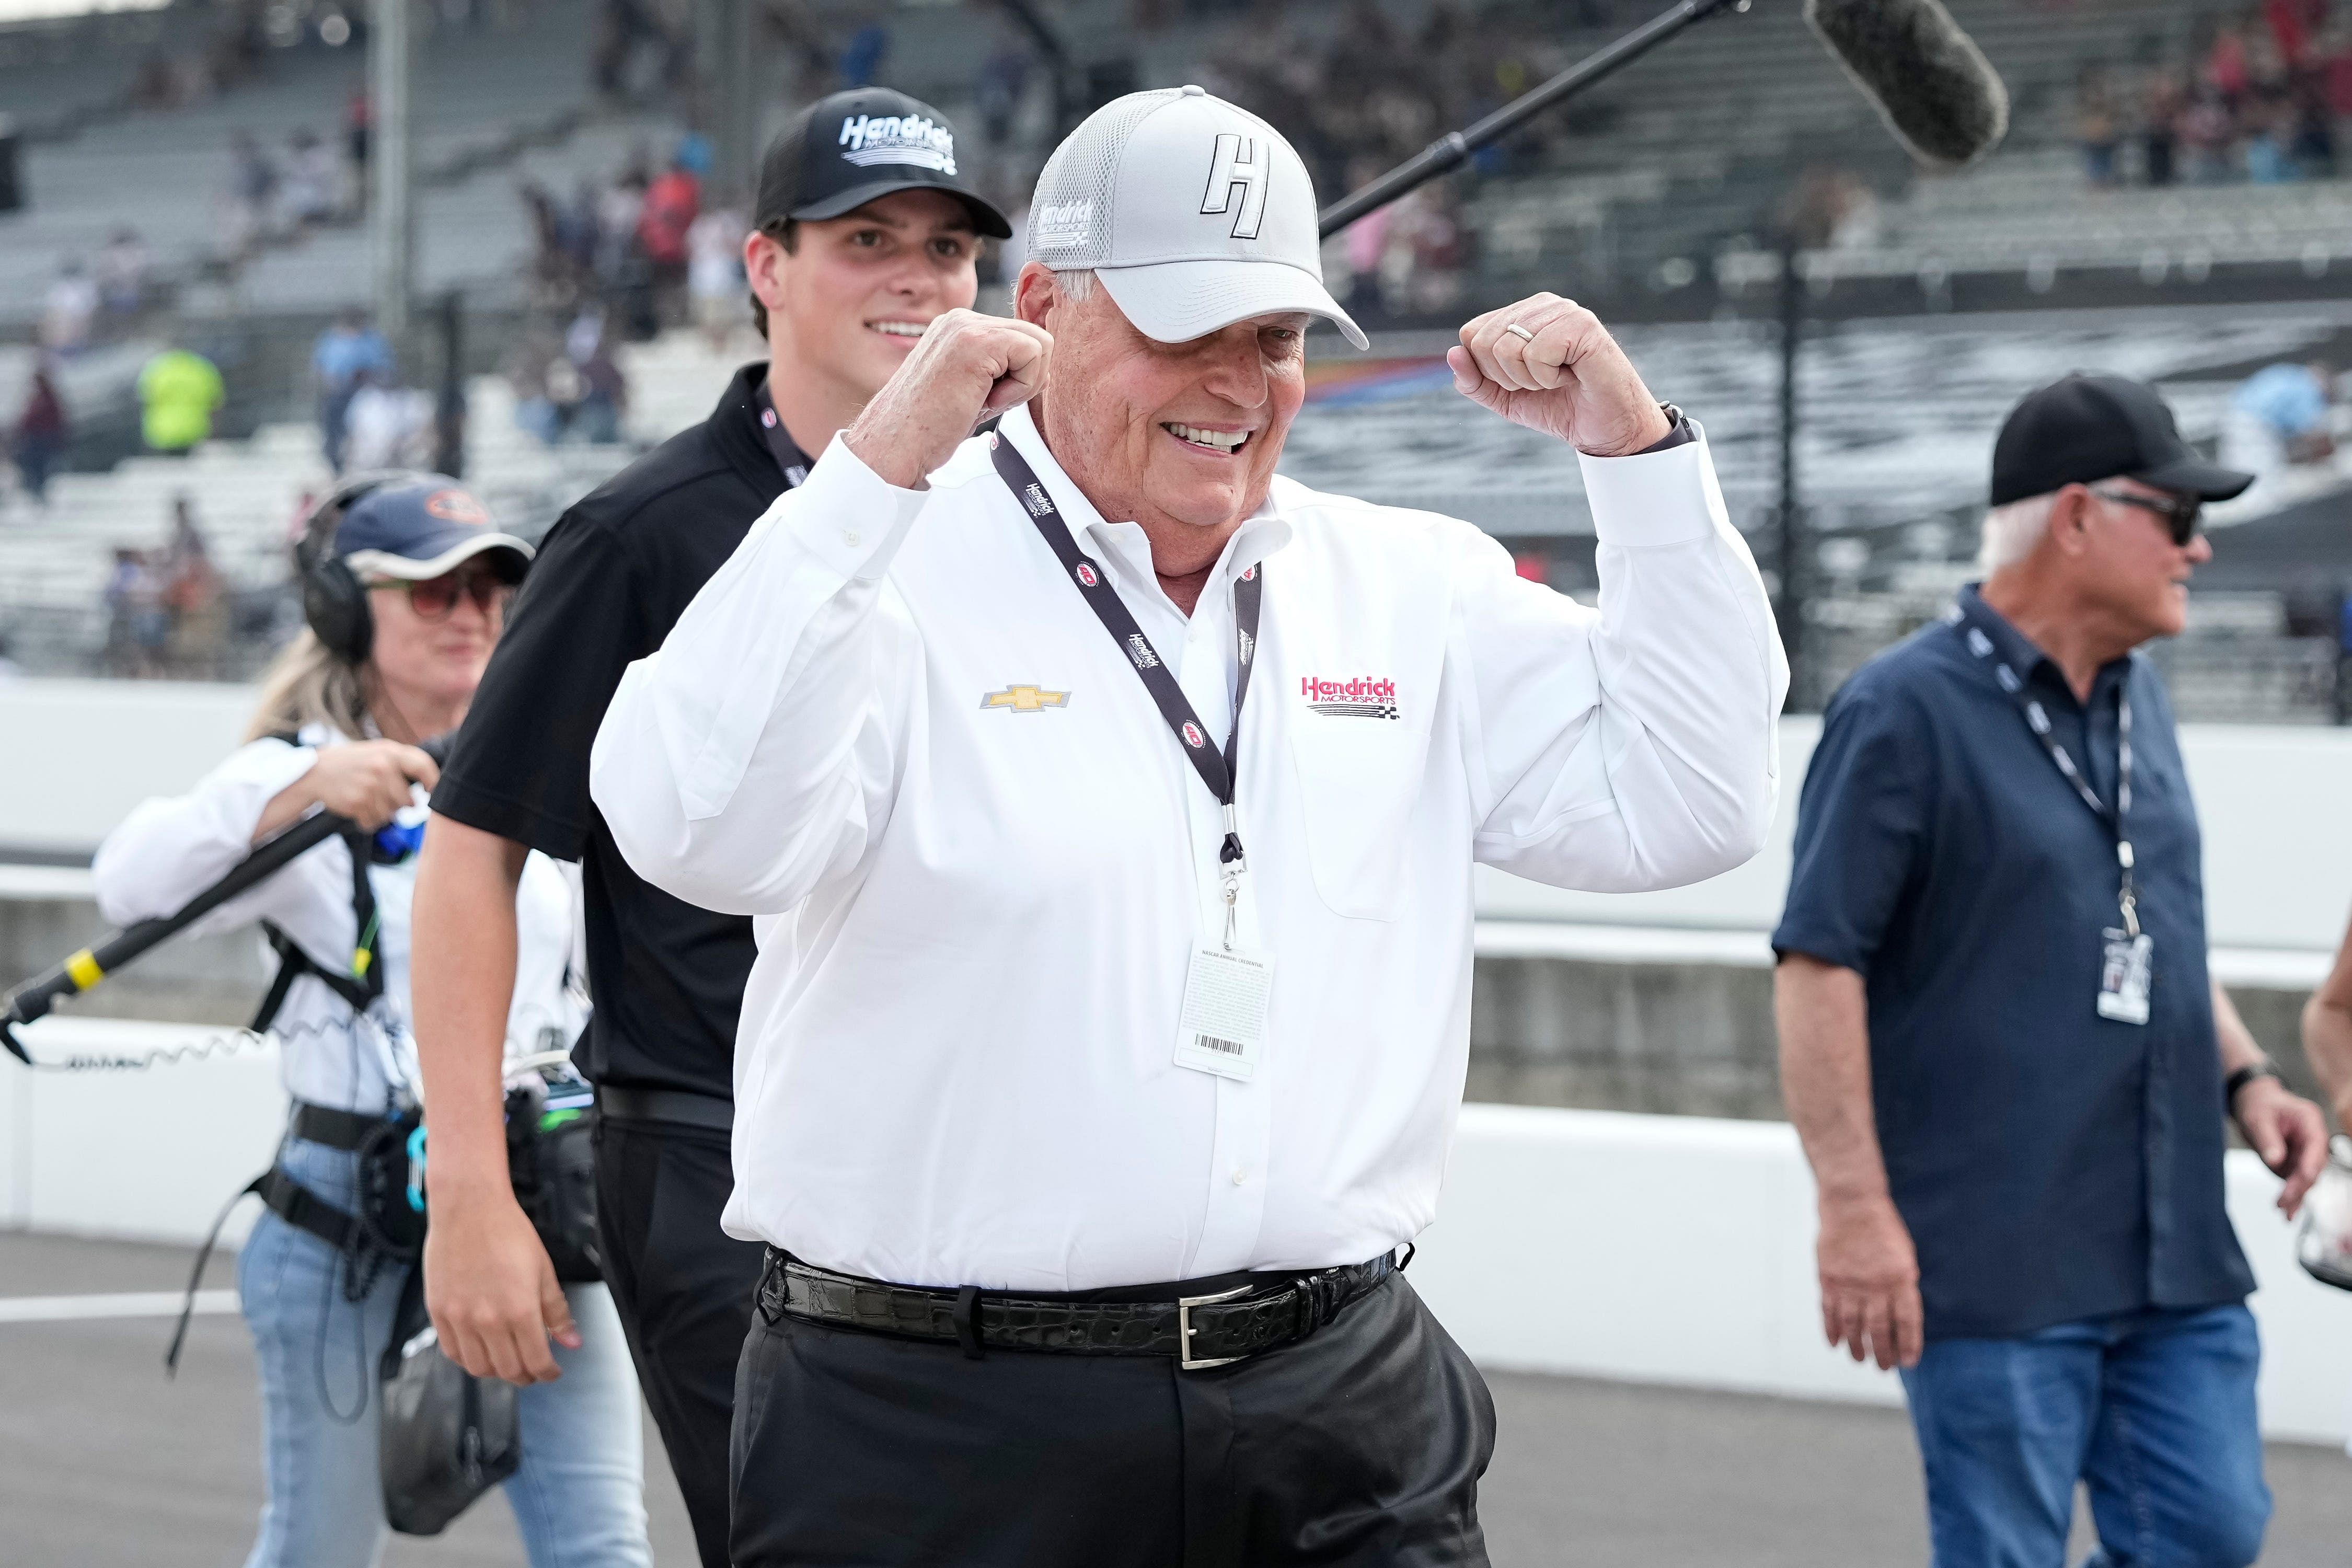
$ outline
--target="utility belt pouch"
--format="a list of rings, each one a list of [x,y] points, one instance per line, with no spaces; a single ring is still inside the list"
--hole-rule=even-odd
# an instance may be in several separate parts
[[[593,1145],[596,1111],[593,1090],[585,1084],[528,1082],[508,1091],[505,1108],[510,1179],[515,1196],[545,1247],[559,1282],[591,1283],[603,1279],[597,1227]]]
[[[520,1441],[516,1386],[499,1379],[477,1379],[441,1352],[417,1289],[413,1303],[405,1296],[387,1358],[389,1374],[383,1383],[379,1435],[379,1468],[385,1519],[393,1530],[408,1535],[435,1536],[487,1491],[512,1475],[520,1465]]]

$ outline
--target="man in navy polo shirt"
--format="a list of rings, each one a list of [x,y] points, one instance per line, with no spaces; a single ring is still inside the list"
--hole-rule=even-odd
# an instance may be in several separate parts
[[[2289,1093],[2207,971],[2199,827],[2164,687],[2137,646],[2181,630],[2190,571],[2210,557],[2197,510],[2252,481],[2199,460],[2152,390],[2119,377],[2074,375],[2032,394],[2011,413],[1996,444],[1980,584],[1963,589],[1950,615],[1864,667],[1831,702],[1802,792],[1790,896],[1774,941],[1784,1093],[1818,1180],[1822,1318],[1829,1341],[1901,1370],[1922,1454],[1936,1568],[2063,1568],[2076,1479],[2087,1481],[2102,1544],[2091,1564],[2241,1568],[2257,1556],[2269,1511],[2255,1410],[2257,1331],[2243,1303],[2253,1284],[2224,1209],[2225,1115],[2284,1183],[2279,1206],[2292,1215],[2326,1159],[2318,1110]]]

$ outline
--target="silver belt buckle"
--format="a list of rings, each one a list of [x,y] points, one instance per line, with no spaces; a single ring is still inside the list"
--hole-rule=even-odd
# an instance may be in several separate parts
[[[1195,1307],[1223,1302],[1250,1293],[1255,1287],[1246,1285],[1212,1295],[1180,1299],[1178,1303],[1179,1352],[1179,1368],[1184,1371],[1204,1370],[1233,1363],[1245,1358],[1233,1357],[1197,1359],[1192,1358],[1191,1342],[1194,1331],[1191,1320],[1191,1311]]]

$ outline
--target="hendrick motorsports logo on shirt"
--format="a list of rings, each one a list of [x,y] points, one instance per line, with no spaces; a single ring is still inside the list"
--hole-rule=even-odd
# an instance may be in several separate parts
[[[947,127],[925,116],[881,117],[856,115],[844,119],[836,143],[849,150],[842,154],[846,162],[861,166],[888,163],[911,164],[951,176],[957,174],[952,133]]]
[[[1310,710],[1331,716],[1399,720],[1395,681],[1388,678],[1360,677],[1339,682],[1309,676],[1301,678],[1301,692]]]

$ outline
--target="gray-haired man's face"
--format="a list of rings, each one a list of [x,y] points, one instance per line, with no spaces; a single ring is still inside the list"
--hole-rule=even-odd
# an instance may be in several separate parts
[[[1289,312],[1254,318],[1190,342],[1161,344],[1136,329],[1099,284],[1083,301],[1063,295],[1047,279],[1044,289],[1024,289],[1022,313],[1055,334],[1044,399],[1046,436],[1058,459],[1108,518],[1215,529],[1236,523],[1264,502],[1289,426],[1303,403],[1306,314]]]

